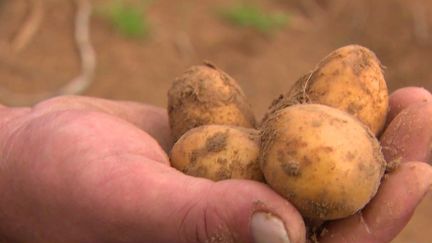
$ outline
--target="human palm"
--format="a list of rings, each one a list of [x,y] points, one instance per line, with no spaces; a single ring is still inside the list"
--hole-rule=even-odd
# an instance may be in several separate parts
[[[5,242],[92,242],[217,243],[282,242],[305,243],[305,226],[301,216],[292,205],[264,184],[258,182],[241,180],[229,180],[217,182],[187,176],[170,167],[166,152],[171,146],[167,118],[165,110],[130,102],[117,102],[85,97],[61,97],[42,102],[32,108],[0,108],[0,238]],[[329,223],[320,241],[327,243],[352,242],[388,242],[400,232],[432,183],[432,169],[428,164],[421,162],[408,162],[414,149],[424,157],[415,159],[427,162],[431,150],[423,144],[409,145],[411,151],[400,151],[396,154],[404,163],[384,180],[378,194],[365,209],[349,218]],[[432,98],[430,94],[417,89],[401,91],[414,98],[408,101],[395,96],[391,117],[401,109],[419,100]],[[422,143],[430,143],[432,139],[432,121],[428,118],[416,121],[430,128],[423,135]],[[390,126],[385,135],[401,148],[407,140],[394,138],[393,134],[405,132]],[[423,103],[418,112],[432,116],[432,103]]]

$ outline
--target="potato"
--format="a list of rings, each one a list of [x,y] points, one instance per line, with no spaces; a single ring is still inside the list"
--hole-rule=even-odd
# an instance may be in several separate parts
[[[172,166],[188,175],[207,178],[216,181],[228,179],[248,179],[262,181],[263,177],[258,164],[259,146],[259,134],[257,130],[238,127],[219,125],[206,125],[191,130],[184,134],[175,144],[171,152],[171,162]]]
[[[197,126],[214,124],[240,126],[250,128],[255,128],[255,119],[250,107],[243,92],[235,80],[219,69],[208,63],[192,67],[180,77],[175,80],[168,93],[168,109],[170,126],[174,140],[176,140],[187,131]]]
[[[315,70],[299,79],[287,94],[281,96],[274,101],[267,116],[276,111],[294,104],[305,103],[316,103],[331,106],[347,112],[353,115],[368,126],[375,135],[379,134],[383,129],[388,111],[388,91],[381,67],[380,62],[374,53],[367,48],[356,45],[350,45],[336,50],[323,59],[318,65]]]
[[[349,114],[331,107],[317,104],[300,104],[281,109],[270,116],[262,126],[260,165],[266,181],[273,189],[286,198],[297,207],[304,217],[315,220],[329,220],[347,217],[355,213],[364,207],[376,193],[386,167],[379,143],[367,127]]]

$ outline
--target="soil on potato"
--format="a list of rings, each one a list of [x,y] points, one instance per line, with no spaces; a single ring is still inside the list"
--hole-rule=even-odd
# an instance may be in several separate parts
[[[207,139],[206,141],[206,145],[205,147],[208,152],[219,152],[223,150],[227,146],[228,132],[228,130],[226,133],[220,132],[216,133],[212,136]]]
[[[236,27],[218,19],[217,12],[221,7],[233,5],[234,1],[188,0],[183,1],[157,0],[151,3],[148,10],[152,30],[149,39],[128,39],[115,31],[107,21],[95,14],[91,22],[92,42],[96,49],[98,61],[96,79],[84,94],[113,99],[133,100],[167,107],[166,93],[173,79],[184,72],[190,66],[208,59],[236,79],[240,84],[248,97],[257,116],[261,117],[274,98],[283,93],[300,77],[312,69],[325,56],[333,50],[344,45],[354,43],[363,45],[375,51],[385,67],[385,74],[390,90],[409,85],[422,86],[432,91],[432,74],[430,70],[432,53],[432,2],[425,0],[410,1],[374,0],[354,1],[317,0],[323,9],[300,4],[307,1],[261,0],[253,1],[263,8],[272,11],[287,11],[291,13],[289,24],[280,31],[269,34],[264,34],[248,29]],[[0,1],[0,85],[15,92],[30,93],[53,90],[75,77],[79,70],[79,59],[74,45],[73,32],[74,5],[72,1],[44,0],[45,14],[39,31],[26,48],[18,54],[11,51],[9,42],[25,18],[27,1]],[[432,200],[429,195],[417,211],[413,220],[394,243],[416,242],[432,242],[428,229],[432,215]],[[19,100],[1,100],[11,106],[26,103]],[[92,0],[96,5],[108,1]]]

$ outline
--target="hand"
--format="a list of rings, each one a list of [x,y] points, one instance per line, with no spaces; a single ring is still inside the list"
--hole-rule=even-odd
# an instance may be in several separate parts
[[[130,102],[116,102],[92,98],[76,97],[61,97],[45,101],[31,108],[0,108],[0,238],[7,242],[141,242],[168,243],[219,242],[223,243],[240,242],[282,242],[305,243],[305,227],[300,215],[293,206],[265,185],[257,182],[240,180],[229,180],[215,183],[205,179],[189,177],[171,168],[165,151],[171,147],[165,110]],[[327,225],[327,232],[321,242],[388,242],[403,228],[412,212],[432,183],[432,169],[424,162],[405,162],[385,179],[378,194],[362,213]],[[432,113],[432,103],[422,107],[422,113]],[[418,124],[424,124],[427,120],[417,120]],[[432,139],[432,133],[422,135]],[[397,144],[405,144],[403,139]],[[402,150],[399,156],[405,156]],[[416,92],[409,93],[415,97]]]

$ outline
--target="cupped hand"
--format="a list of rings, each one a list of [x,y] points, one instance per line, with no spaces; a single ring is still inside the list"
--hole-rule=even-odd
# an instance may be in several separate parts
[[[169,150],[171,144],[166,113],[162,109],[130,102],[117,102],[85,97],[60,97],[42,102],[31,108],[14,108],[0,107],[0,238],[5,242],[91,242],[214,243],[265,243],[281,242],[302,243],[306,241],[305,226],[301,216],[292,205],[265,185],[257,182],[241,180],[230,180],[218,182],[186,176],[169,166],[169,161],[165,151]],[[398,234],[432,183],[432,170],[426,162],[430,157],[430,145],[432,138],[432,103],[421,102],[417,99],[396,99],[393,103],[402,102],[405,109],[391,122],[382,139],[387,144],[385,152],[388,159],[403,161],[399,168],[386,176],[376,197],[363,211],[349,218],[329,223],[319,242],[388,242]],[[418,88],[406,92],[406,96],[418,97]],[[411,134],[421,134],[417,139],[404,139]],[[417,131],[426,128],[430,129],[425,132]],[[425,162],[409,162],[413,160]]]

